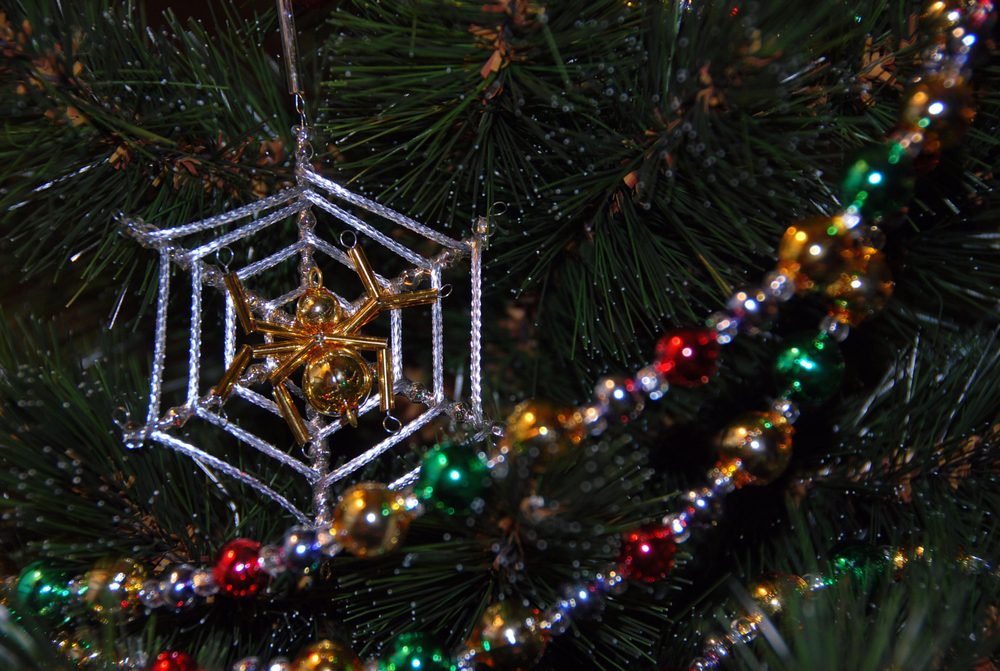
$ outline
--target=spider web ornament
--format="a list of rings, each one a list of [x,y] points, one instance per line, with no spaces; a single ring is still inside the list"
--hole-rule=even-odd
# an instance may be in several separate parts
[[[188,456],[210,473],[217,471],[238,480],[286,509],[302,523],[318,523],[328,517],[330,488],[408,438],[443,413],[479,427],[482,423],[481,384],[481,262],[487,234],[486,219],[480,219],[472,236],[459,241],[323,177],[310,167],[307,129],[304,122],[293,129],[296,137],[296,186],[259,201],[208,218],[170,228],[159,228],[136,219],[124,219],[124,230],[143,245],[159,251],[158,288],[152,370],[145,423],[125,427],[125,444],[134,448],[149,442]],[[294,330],[298,324],[287,308],[316,286],[317,256],[358,272],[354,287],[368,292],[355,302],[333,292],[346,320],[360,321],[359,313],[371,307],[374,294],[382,297],[381,309],[390,313],[389,337],[375,373],[382,389],[356,407],[356,417],[393,407],[386,394],[401,394],[424,409],[404,423],[387,414],[384,423],[389,435],[340,466],[331,467],[329,438],[355,420],[354,411],[335,416],[324,415],[302,401],[305,393],[287,377],[275,384],[275,401],[252,388],[270,378],[289,360],[272,354],[283,347],[280,332]],[[471,290],[469,405],[445,397],[444,359],[442,271],[466,259],[470,262]],[[211,454],[211,450],[177,434],[190,421],[201,421],[288,468],[312,487],[312,518],[264,482],[264,478]],[[185,403],[161,411],[170,326],[177,319],[170,313],[172,270],[187,272],[190,300]],[[404,376],[402,311],[417,293],[431,308],[431,385],[428,389]],[[303,404],[307,413],[294,433],[307,452],[305,461],[227,418],[223,407],[238,402],[274,415],[278,422],[289,420],[287,403]],[[231,271],[219,262],[219,254],[238,244],[252,244],[255,235],[294,219],[295,236],[288,245]],[[287,262],[297,260],[298,283],[273,298],[244,288],[242,284]],[[357,264],[361,245],[376,244],[409,266],[391,280]],[[203,347],[207,291],[224,294],[224,334],[220,349]],[[249,366],[247,346],[237,352],[237,323],[245,327],[257,320],[274,328],[263,330],[265,342],[257,346],[264,362]],[[314,209],[343,226],[339,246],[323,236]],[[228,373],[221,380],[206,380],[201,371],[204,359],[220,355]],[[414,234],[420,245],[407,245],[386,233],[385,228],[399,227]],[[403,475],[389,486],[401,487],[415,480],[419,468]],[[430,290],[411,291],[423,281],[429,282]],[[428,256],[426,248],[441,250]]]

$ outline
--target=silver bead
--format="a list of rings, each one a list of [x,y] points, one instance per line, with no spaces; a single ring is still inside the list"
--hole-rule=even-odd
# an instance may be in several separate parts
[[[139,601],[147,608],[156,609],[166,604],[160,591],[160,585],[159,581],[153,580],[148,580],[144,582],[138,594]]]
[[[700,657],[693,660],[692,661],[689,667],[689,671],[718,671],[721,669],[721,665],[718,659],[711,659],[704,657]]]
[[[790,277],[779,271],[773,271],[764,276],[763,288],[764,292],[770,297],[777,301],[782,302],[786,301],[793,297],[796,292],[796,288],[795,284]]]
[[[706,322],[707,326],[716,333],[716,340],[721,346],[730,343],[737,336],[739,329],[739,321],[731,315],[723,312],[717,312],[710,315]]]
[[[806,594],[813,594],[827,588],[828,584],[826,580],[821,575],[813,573],[806,574],[803,574],[801,577],[806,584],[808,591]]]
[[[541,617],[538,624],[538,628],[542,631],[554,636],[560,635],[567,631],[571,623],[570,617],[567,613],[559,611],[554,611]]]
[[[704,643],[703,648],[706,657],[710,658],[713,656],[719,659],[723,659],[729,655],[730,651],[730,641],[725,637],[713,634],[706,637]]]
[[[177,565],[169,569],[161,578],[159,589],[166,604],[175,611],[191,606],[197,598],[192,580],[194,569],[188,565]]]
[[[296,526],[287,531],[285,535],[281,554],[286,568],[297,573],[310,574],[322,559],[322,554],[316,531],[311,528],[303,526]]]
[[[207,569],[198,569],[193,572],[191,579],[195,594],[201,597],[208,597],[218,593],[218,586],[215,581],[214,576],[212,571]]]
[[[673,513],[665,516],[662,520],[663,525],[670,527],[675,543],[683,543],[690,539],[690,519],[685,513]]]
[[[669,388],[669,384],[658,372],[655,365],[649,365],[637,372],[635,381],[639,388],[648,396],[650,400],[657,401],[664,397]]]
[[[770,405],[771,410],[775,413],[783,417],[789,424],[794,424],[800,416],[800,411],[794,402],[785,398],[777,398]]]
[[[582,425],[588,434],[593,435],[600,435],[607,428],[606,409],[597,404],[590,404],[579,409],[579,413]]]
[[[644,408],[645,402],[634,381],[621,376],[614,376],[601,379],[595,387],[594,396],[596,403],[605,409],[605,413],[609,420],[625,424],[638,417]]]
[[[771,295],[762,289],[747,289],[739,290],[731,296],[727,303],[727,308],[731,316],[742,322],[758,322],[774,315],[774,307],[770,302]]]
[[[271,660],[265,667],[266,671],[292,671],[291,661],[284,657],[279,657]]]
[[[324,555],[332,557],[341,552],[342,547],[338,542],[335,534],[329,525],[324,525],[317,528],[316,533],[316,538],[321,550]]]
[[[231,671],[263,671],[263,668],[260,659],[256,657],[249,657],[238,661],[231,666]]]
[[[843,342],[848,336],[850,332],[850,326],[839,321],[834,317],[829,315],[824,317],[820,324],[820,331],[827,334],[838,342]]]
[[[273,577],[283,574],[287,569],[284,559],[282,548],[274,545],[265,545],[260,548],[259,557],[262,569]]]
[[[755,620],[747,617],[741,617],[734,620],[730,626],[730,634],[733,640],[748,645],[756,638],[758,631],[758,626]]]

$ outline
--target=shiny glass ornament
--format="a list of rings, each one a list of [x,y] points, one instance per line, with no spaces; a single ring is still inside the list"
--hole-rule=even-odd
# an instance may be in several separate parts
[[[410,515],[406,508],[404,498],[378,482],[356,484],[345,492],[333,512],[331,528],[341,546],[349,552],[360,557],[381,555],[394,549],[402,542],[410,521]]]
[[[199,671],[200,668],[192,657],[186,653],[177,651],[165,651],[157,655],[149,671]]]
[[[842,380],[845,366],[843,354],[834,339],[824,334],[801,334],[787,339],[774,364],[774,373],[777,387],[782,394],[794,400],[817,403],[825,400],[836,392]]]
[[[115,612],[131,611],[141,605],[139,594],[147,577],[144,567],[130,559],[100,561],[82,577],[86,588],[83,599],[93,613],[99,616]]]
[[[621,424],[625,424],[638,417],[644,408],[645,400],[636,382],[630,378],[622,376],[611,376],[600,379],[594,388],[594,398],[596,402],[604,411],[608,418]]]
[[[289,530],[284,537],[282,554],[286,568],[295,572],[308,574],[316,570],[322,562],[323,556],[316,530],[307,527],[297,526]]]
[[[914,169],[911,159],[900,143],[891,142],[862,150],[848,165],[841,184],[842,204],[854,208],[866,219],[874,219],[897,212],[912,198],[914,186]]]
[[[723,432],[720,438],[719,459],[718,467],[724,471],[728,471],[739,487],[749,484],[762,485],[770,483],[783,473],[791,459],[793,429],[783,417],[772,412],[749,412],[735,419]]]
[[[59,572],[48,569],[39,563],[28,565],[19,575],[15,589],[18,607],[31,615],[45,616],[59,612],[67,603],[71,597],[67,577]]]
[[[707,329],[690,328],[670,330],[660,339],[656,347],[656,370],[671,384],[686,387],[694,387],[707,383],[716,372],[720,346],[714,331]]]
[[[543,654],[549,638],[538,626],[540,615],[538,610],[519,605],[508,600],[492,605],[486,609],[467,643],[468,647],[476,652],[475,661],[489,668],[507,671],[518,671],[532,669]]]
[[[214,569],[196,569],[192,574],[191,580],[196,595],[205,598],[213,596],[219,592],[219,586],[215,580]]]
[[[174,610],[178,610],[188,607],[195,601],[197,597],[192,580],[194,568],[188,565],[176,565],[171,567],[162,575],[159,588],[160,593],[165,603]]]
[[[474,501],[482,497],[490,483],[489,468],[486,462],[477,452],[473,445],[449,443],[445,442],[437,445],[426,453],[421,463],[420,476],[414,490],[419,500],[426,506],[453,514],[457,513],[468,514]]]
[[[854,326],[881,310],[891,297],[893,289],[893,281],[883,253],[873,248],[863,247],[854,251],[847,269],[833,282],[826,287],[826,294],[833,299],[832,315],[839,321]]]
[[[504,434],[497,445],[502,453],[535,453],[543,460],[554,458],[566,453],[572,446],[580,443],[584,436],[583,426],[574,408],[540,400],[527,400],[518,405],[506,420]]]
[[[923,151],[931,153],[957,145],[974,119],[976,112],[971,88],[962,78],[946,72],[930,74],[919,81],[905,94],[900,115],[902,128],[920,130],[924,135]]]
[[[263,545],[259,551],[259,555],[261,566],[265,572],[274,577],[286,572],[287,568],[284,555],[283,548],[276,545]]]
[[[632,530],[624,535],[618,563],[619,571],[627,578],[638,581],[650,583],[665,579],[673,568],[676,544],[673,532],[670,526],[654,526]]]
[[[253,596],[266,587],[270,576],[264,571],[259,557],[260,543],[247,539],[238,538],[230,541],[222,548],[213,570],[213,578],[221,593],[238,598]]]
[[[356,653],[343,644],[328,640],[321,640],[305,647],[294,660],[292,664],[292,671],[362,671],[363,666]]]
[[[232,665],[230,671],[264,671],[265,667],[258,657],[249,657],[238,661]]]
[[[296,320],[299,325],[319,329],[324,329],[337,325],[343,316],[343,311],[335,295],[322,286],[313,286],[308,288],[298,300],[296,306]]]
[[[362,357],[352,351],[340,349],[331,349],[309,361],[305,368],[302,381],[304,393],[308,402],[318,411],[325,414],[340,415],[345,414],[349,409],[356,408],[370,393],[373,381],[371,370]]]
[[[440,645],[429,635],[423,633],[413,632],[399,635],[389,642],[384,653],[378,662],[378,671],[449,671],[454,668],[448,656]]]
[[[800,292],[823,288],[830,282],[836,279],[847,266],[850,259],[850,240],[842,217],[815,216],[795,223],[786,230],[779,244],[778,257],[778,270],[792,279]]]

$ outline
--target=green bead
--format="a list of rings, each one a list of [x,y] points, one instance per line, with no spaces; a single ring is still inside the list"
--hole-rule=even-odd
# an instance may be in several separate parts
[[[423,458],[420,477],[415,490],[417,496],[424,504],[452,514],[459,512],[469,512],[474,501],[482,496],[490,482],[488,466],[472,445],[444,443],[433,447]]]
[[[864,150],[849,165],[841,185],[844,206],[854,206],[863,217],[877,217],[898,211],[911,199],[914,187],[914,172],[911,158],[898,143],[889,143]]]
[[[844,365],[844,358],[836,342],[824,334],[819,335],[807,334],[792,337],[786,341],[784,349],[779,353],[774,366],[775,376],[779,391],[786,393],[791,399],[800,401],[818,403],[828,398],[837,390],[843,377]]]
[[[68,602],[71,596],[65,576],[48,570],[36,563],[29,566],[23,570],[18,579],[16,589],[18,608],[31,615],[44,616],[59,612]]]
[[[386,656],[378,662],[378,671],[450,671],[456,668],[440,646],[429,636],[421,633],[407,633],[398,636],[389,643]]]

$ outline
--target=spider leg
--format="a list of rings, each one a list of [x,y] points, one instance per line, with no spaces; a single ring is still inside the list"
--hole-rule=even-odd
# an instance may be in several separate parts
[[[275,369],[271,373],[268,378],[272,385],[277,386],[282,382],[296,369],[308,360],[319,346],[316,342],[309,342],[292,354],[286,359]]]
[[[348,250],[348,254],[354,265],[355,269],[361,280],[370,298],[377,300],[383,295],[383,289],[379,284],[374,271],[360,245],[356,245]]]
[[[435,302],[438,297],[438,290],[434,289],[394,294],[387,294],[383,295],[380,301],[382,310],[391,310],[430,304]]]
[[[377,350],[378,378],[380,409],[383,413],[387,413],[395,407],[394,384],[392,369],[392,356],[391,351],[387,348]]]
[[[345,348],[350,348],[362,350],[378,351],[383,350],[388,346],[386,339],[377,337],[367,336],[356,334],[339,334],[335,335],[323,335],[323,343]]]
[[[308,333],[298,328],[288,326],[264,320],[255,320],[254,325],[257,332],[267,335],[272,335],[279,338],[285,338],[308,337]]]
[[[242,284],[235,272],[229,272],[224,277],[224,283],[233,301],[236,314],[243,330],[247,335],[256,332],[256,324],[250,308],[248,299]]]
[[[249,364],[253,355],[253,348],[248,345],[243,345],[218,383],[212,390],[212,394],[221,397],[224,401],[228,398],[243,372]]]
[[[309,433],[299,412],[295,406],[289,393],[283,383],[279,383],[274,386],[274,397],[282,416],[289,426],[298,445],[304,445],[308,443],[310,439]]]
[[[252,347],[254,358],[276,357],[281,357],[295,354],[304,346],[312,343],[311,339],[307,341],[266,343],[259,344]]]
[[[335,333],[350,333],[359,329],[372,320],[377,317],[381,310],[379,299],[369,297],[358,310],[344,321],[339,323],[336,328]]]

